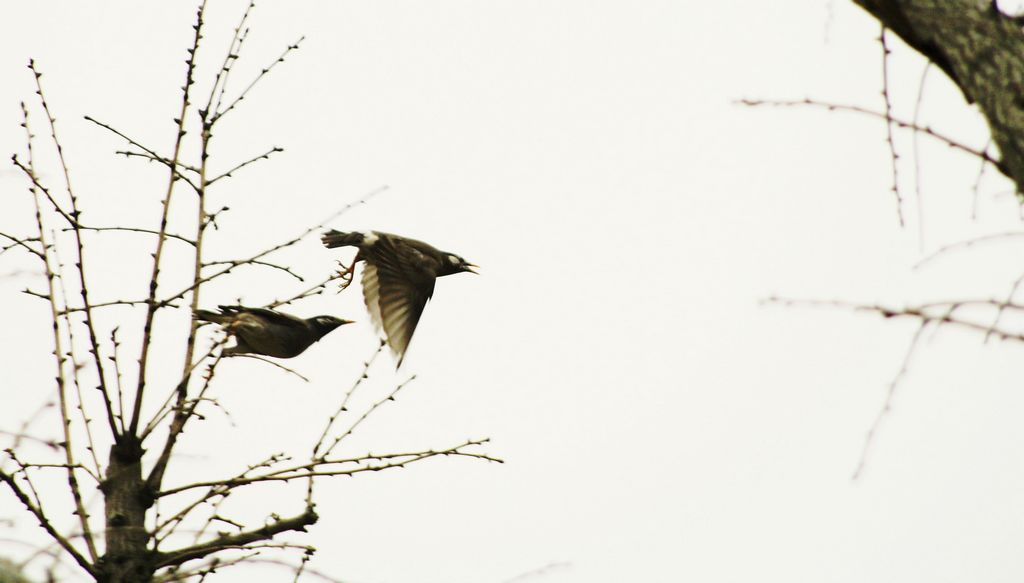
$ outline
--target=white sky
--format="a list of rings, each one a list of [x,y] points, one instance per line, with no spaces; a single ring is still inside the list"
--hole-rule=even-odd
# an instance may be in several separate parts
[[[878,25],[848,1],[736,2],[441,1],[430,2],[265,2],[256,7],[249,40],[233,79],[236,88],[302,34],[304,45],[248,97],[216,136],[214,167],[224,168],[277,144],[286,151],[222,184],[212,206],[230,205],[211,241],[211,254],[234,258],[286,238],[382,184],[390,189],[331,225],[340,229],[378,229],[421,238],[481,265],[483,275],[441,279],[398,376],[381,361],[361,402],[370,403],[413,372],[419,379],[356,435],[348,454],[449,446],[469,437],[493,437],[487,451],[508,461],[504,466],[443,458],[403,470],[320,484],[320,520],[306,540],[320,548],[312,566],[354,583],[498,583],[551,563],[568,563],[535,579],[544,583],[796,581],[1019,581],[1024,569],[1024,468],[1020,349],[947,329],[927,337],[880,431],[862,480],[850,482],[864,440],[915,326],[862,314],[761,306],[768,295],[902,304],[923,299],[1001,296],[1018,275],[1019,239],[955,254],[916,271],[911,267],[928,251],[969,236],[1020,228],[1009,184],[989,173],[981,183],[977,220],[970,220],[977,161],[920,138],[925,250],[920,248],[911,138],[898,135],[908,228],[897,228],[884,126],[873,119],[811,110],[747,109],[732,103],[742,97],[815,98],[880,108]],[[87,217],[101,224],[154,220],[164,170],[111,154],[123,144],[81,118],[93,115],[164,151],[170,146],[194,12],[189,3],[37,1],[5,5],[0,48],[0,155],[23,151],[18,102],[34,97],[27,58],[40,66]],[[356,289],[294,306],[296,314],[335,313],[361,322],[333,334],[290,363],[312,379],[308,385],[258,361],[227,362],[220,373],[219,397],[235,424],[215,412],[187,432],[168,484],[228,474],[277,450],[304,452],[375,342]],[[0,341],[5,363],[0,428],[13,429],[47,397],[50,361],[45,306],[16,292],[36,279],[0,280],[9,314]],[[103,236],[103,252],[122,258],[92,275],[96,296],[142,296],[148,276],[148,242],[130,235]],[[985,144],[985,126],[937,70],[928,75],[921,120],[976,147]],[[271,301],[301,288],[279,272],[247,271],[208,290],[202,303]],[[923,62],[894,41],[892,96],[898,116],[912,118]],[[200,75],[211,76],[244,4],[212,1]],[[299,490],[272,487],[227,509],[255,524],[271,512],[289,515],[302,507]],[[23,179],[10,168],[0,171],[0,231],[18,230],[28,219]],[[330,272],[337,256],[312,239],[282,258],[313,280]],[[290,580],[282,569],[261,567],[221,573],[222,581]],[[36,540],[39,530],[25,516],[0,536]],[[177,370],[177,345],[168,344],[160,370]],[[0,496],[0,518],[19,517],[15,500]],[[24,547],[0,540],[0,555],[19,555]],[[104,326],[135,321],[116,311]]]

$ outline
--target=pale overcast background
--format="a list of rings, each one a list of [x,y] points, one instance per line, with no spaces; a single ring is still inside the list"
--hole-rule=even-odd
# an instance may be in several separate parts
[[[486,450],[507,464],[438,458],[409,469],[323,482],[319,487],[321,520],[304,540],[320,548],[312,566],[351,583],[501,583],[548,564],[542,583],[1017,581],[1024,575],[1024,438],[1021,348],[949,329],[927,336],[879,432],[862,479],[850,481],[865,438],[916,325],[862,314],[760,305],[769,295],[901,304],[924,299],[1001,296],[1019,274],[1020,238],[951,255],[915,272],[914,262],[947,242],[1021,227],[1009,184],[989,172],[980,184],[976,221],[970,218],[978,161],[921,137],[921,208],[915,204],[912,139],[898,134],[907,228],[897,226],[884,126],[875,119],[807,109],[751,109],[733,104],[742,97],[815,98],[881,108],[879,25],[847,0],[770,2],[464,1],[260,2],[233,82],[236,89],[303,34],[303,45],[244,101],[216,136],[213,165],[222,169],[277,144],[286,151],[218,185],[210,206],[230,205],[211,239],[211,256],[237,257],[287,238],[382,184],[389,190],[330,224],[339,229],[380,229],[423,239],[481,265],[482,276],[460,275],[440,280],[400,373],[379,360],[359,403],[370,403],[412,372],[419,378],[360,430],[346,451],[353,454],[448,446],[470,437],[493,437]],[[124,143],[82,119],[88,113],[165,152],[170,147],[195,8],[191,2],[36,2],[5,2],[0,30],[0,155],[24,151],[18,102],[34,97],[27,59],[38,60],[86,215],[96,224],[155,220],[165,169],[112,155]],[[299,315],[333,313],[356,320],[289,363],[312,379],[308,385],[266,364],[247,360],[223,364],[217,395],[235,423],[214,412],[187,432],[166,483],[228,475],[276,450],[304,452],[375,342],[357,287],[291,307]],[[12,430],[51,394],[47,307],[17,291],[43,281],[20,275],[0,281],[5,307],[0,428]],[[920,120],[977,147],[985,145],[985,125],[937,70],[927,78]],[[96,297],[144,296],[151,241],[131,234],[100,239],[122,262],[93,274]],[[255,304],[292,294],[301,286],[278,271],[248,270],[207,290],[203,305],[241,300]],[[211,0],[199,75],[209,80],[245,5],[239,1]],[[238,497],[224,512],[257,524],[270,512],[300,512],[303,488],[267,488],[261,496]],[[894,39],[892,98],[898,115],[912,118],[923,62]],[[30,221],[24,179],[9,166],[0,172],[0,230],[19,230]],[[0,555],[19,556],[42,534],[10,495],[2,494],[0,516],[18,521],[0,533]],[[312,238],[281,258],[312,279],[329,274],[337,257]],[[288,571],[267,564],[217,574],[217,581],[291,581]],[[110,313],[104,327],[134,322],[125,310]],[[165,370],[177,371],[178,345],[172,345]],[[49,164],[43,177],[57,183],[58,167]],[[0,273],[21,265],[4,255]]]

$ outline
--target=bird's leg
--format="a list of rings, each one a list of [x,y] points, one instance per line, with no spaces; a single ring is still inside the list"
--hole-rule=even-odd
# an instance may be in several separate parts
[[[352,260],[351,265],[345,266],[343,263],[339,262],[340,268],[336,277],[339,281],[339,286],[338,293],[348,288],[352,283],[355,271],[356,263],[358,261],[358,257]]]

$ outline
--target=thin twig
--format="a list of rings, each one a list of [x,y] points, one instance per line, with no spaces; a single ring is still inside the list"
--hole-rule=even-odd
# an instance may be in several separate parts
[[[221,101],[226,90],[231,70],[240,57],[242,47],[248,34],[247,22],[256,3],[251,1],[245,9],[239,22],[234,31],[233,37],[223,62],[216,76],[205,106],[201,113],[204,120],[210,120],[211,116],[219,110]]]
[[[918,214],[918,237],[919,251],[923,253],[925,242],[924,218],[923,195],[921,181],[920,153],[919,140],[920,132],[914,131],[912,137],[915,178],[914,177],[916,203]],[[919,82],[913,117],[911,123],[915,126],[919,126],[919,119],[922,108],[925,85],[928,73],[932,65],[931,61],[926,61]],[[987,164],[983,161],[982,166]],[[890,131],[891,137],[891,124]]]
[[[153,266],[150,279],[146,313],[141,344],[141,353],[139,358],[138,377],[128,432],[134,435],[138,431],[145,388],[148,359],[152,338],[153,322],[156,311],[167,302],[156,302],[157,289],[164,244],[168,227],[169,213],[175,184],[179,178],[183,178],[177,168],[186,131],[185,126],[186,115],[190,104],[190,92],[194,83],[196,60],[202,30],[201,21],[206,2],[203,0],[198,12],[198,21],[194,29],[193,41],[186,64],[185,82],[182,88],[183,93],[180,112],[176,119],[177,129],[173,151],[168,167],[170,173],[166,191],[163,197],[160,225],[158,230],[157,243],[153,258]]]
[[[181,524],[187,516],[197,508],[213,499],[218,498],[213,510],[216,514],[220,504],[232,493],[224,484],[215,484],[208,489],[206,493],[181,509],[174,515],[162,521],[158,521],[153,531],[158,544],[172,534],[177,526]],[[290,459],[282,453],[276,453],[269,456],[260,462],[249,466],[246,470],[236,475],[233,479],[240,479],[249,476],[252,472],[262,469],[269,468],[278,463]],[[205,529],[201,529],[197,534],[201,535]],[[165,534],[159,535],[166,530]]]
[[[222,110],[213,113],[209,119],[209,123],[214,123],[231,111],[244,99],[257,83],[267,75],[275,66],[284,61],[288,54],[298,49],[305,37],[300,37],[296,42],[288,46],[273,63],[261,70],[260,72],[240,94]]]
[[[195,365],[185,371],[175,390],[176,403],[174,409],[175,413],[165,442],[160,455],[146,480],[147,487],[152,491],[158,490],[161,483],[173,450],[188,421],[194,415],[196,407],[210,387],[217,366],[223,358],[223,352],[218,352],[214,360],[209,366],[202,386],[190,406],[187,397],[187,386]],[[208,357],[208,352],[199,362]]]
[[[1013,282],[1004,302],[1000,303],[992,322],[984,337],[984,342],[987,343],[997,329],[1002,315],[1007,308],[1013,305],[1013,298],[1019,288],[1024,280],[1024,273]]]
[[[350,435],[369,417],[379,408],[388,402],[394,401],[398,393],[415,379],[417,375],[412,375],[406,380],[399,384],[384,398],[376,402],[357,419],[352,423],[348,429],[333,440],[330,446],[325,449],[318,459],[322,459],[330,455],[341,442]]]
[[[116,325],[111,332],[111,341],[113,349],[113,354],[109,357],[112,362],[114,368],[117,393],[117,418],[121,433],[125,431],[124,422],[124,406],[123,385],[122,381],[123,375],[120,366],[118,348],[121,346],[117,336],[119,329]]]
[[[281,364],[267,358],[253,354],[236,354],[231,356],[234,358],[249,358],[270,364],[280,369],[297,377],[305,382],[310,382],[309,379],[296,371]]]
[[[874,313],[887,319],[894,318],[909,318],[924,322],[941,324],[946,323],[963,328],[992,335],[1000,339],[1024,342],[1024,333],[1001,329],[993,329],[991,325],[954,317],[953,312],[960,307],[975,306],[1010,309],[1024,311],[1024,306],[993,299],[938,302],[898,308],[867,304],[860,304],[835,300],[800,300],[776,298],[772,297],[765,302],[788,306],[821,307]],[[932,314],[929,310],[944,309],[942,314]]]
[[[982,161],[979,167],[978,173],[972,188],[971,220],[976,220],[980,195],[980,188],[983,177],[988,164]],[[991,145],[992,140],[991,135],[982,150],[987,152]]]
[[[240,163],[228,170],[211,179],[207,183],[207,187],[222,179],[232,177],[233,173],[261,160],[268,160],[272,154],[276,153],[283,152],[283,148],[275,146],[266,152]]]
[[[736,102],[743,105],[752,107],[761,106],[791,107],[808,106],[822,108],[832,111],[840,111],[857,113],[886,120],[887,115],[858,106],[830,103],[810,99],[796,100],[773,100],[743,99]],[[911,130],[923,133],[951,147],[976,157],[994,166],[1003,174],[1007,174],[1010,170],[1002,162],[993,158],[983,151],[970,147],[937,132],[928,126],[921,126],[890,116],[887,120],[896,124],[899,128]]]
[[[65,327],[68,337],[68,351],[66,355],[71,363],[71,373],[70,378],[78,403],[77,408],[81,417],[86,437],[86,448],[90,455],[94,464],[95,476],[103,475],[102,467],[98,459],[92,429],[92,420],[87,414],[81,388],[80,371],[85,365],[80,362],[76,354],[75,327],[71,319],[65,316]],[[63,277],[57,277],[57,284],[63,305],[68,306],[66,287]],[[59,254],[59,246],[53,245],[52,250],[55,263],[61,266],[63,272],[63,263]],[[113,436],[117,436],[115,426]]]
[[[39,419],[46,411],[54,407],[53,397],[56,396],[56,389],[51,396],[39,407],[30,415],[23,420],[18,430],[13,432],[0,430],[0,433],[9,435],[13,437],[13,441],[8,450],[12,452],[16,451],[21,444],[22,440],[28,440],[36,442],[59,451],[61,444],[53,440],[45,440],[41,438],[31,436],[27,433],[33,423]],[[0,460],[0,470],[2,470],[6,460]]]
[[[318,570],[305,566],[302,572],[316,577],[328,583],[346,583],[344,581]],[[299,567],[281,560],[266,558],[258,558],[247,562],[251,563],[277,565],[295,570]]]
[[[30,246],[28,243],[39,242],[38,237],[20,238],[6,233],[0,232],[0,237],[3,237],[12,242],[0,248],[0,255],[10,249],[17,247],[23,248],[40,259],[44,258],[43,252]]]
[[[86,115],[84,119],[108,130],[146,153],[144,157],[150,160],[159,162],[166,166],[171,172],[172,182],[182,180],[195,190],[199,187],[180,171],[179,168],[195,172],[194,168],[184,164],[179,160],[180,144],[180,138],[184,136],[184,117],[187,105],[187,100],[183,105],[181,112],[182,117],[174,119],[178,124],[178,132],[179,140],[176,140],[173,158],[165,158],[108,124]],[[188,61],[188,69],[185,89],[186,97],[193,80],[192,74],[194,67],[195,52],[199,46],[197,41],[190,52],[191,57]],[[130,152],[119,151],[127,157],[132,157]],[[141,157],[139,153],[133,154]]]
[[[157,162],[165,165],[169,165],[170,161],[163,157],[150,152],[138,152],[130,150],[116,150],[113,154],[123,156],[127,158],[141,158],[153,162]],[[178,161],[178,167],[193,173],[198,173],[198,169],[191,165]],[[117,132],[111,128],[107,128],[113,131]],[[96,121],[91,119],[89,121]]]
[[[92,309],[120,306],[134,306],[147,305],[151,302],[145,300],[114,300],[105,302],[101,302],[92,304]],[[83,311],[83,307],[66,307],[59,313],[62,315],[70,314]],[[175,304],[168,302],[168,303],[159,305],[167,305],[177,307]]]
[[[260,259],[275,252],[291,246],[301,241],[311,234],[323,228],[325,224],[343,214],[358,205],[363,204],[376,195],[386,190],[388,186],[382,186],[353,202],[347,204],[339,210],[333,213],[323,221],[307,229],[297,236],[259,252],[247,259],[235,261],[218,271],[201,279],[160,301],[156,305],[163,305],[181,298],[197,287],[227,274],[231,272],[238,267]]]
[[[49,188],[42,184],[42,183],[31,168],[31,161],[27,165],[20,160],[16,155],[12,155],[11,159],[13,164],[24,173],[33,185],[35,190],[43,195],[50,204],[54,211],[58,213],[69,225],[74,225],[76,222],[68,212],[63,209],[53,196]],[[27,115],[27,111],[23,109],[23,113]]]
[[[25,433],[22,431],[11,431],[0,429],[0,435],[6,435],[15,439],[16,441],[21,440],[25,440],[33,442],[53,450],[60,450],[60,444],[52,439],[46,439],[38,437]],[[12,445],[10,449],[15,450],[17,445]]]
[[[1024,237],[1024,231],[1008,231],[1006,232],[988,234],[944,245],[937,250],[926,256],[917,262],[913,267],[914,270],[918,270],[934,260],[952,251],[969,248],[981,243],[986,243],[1009,238]]]
[[[346,392],[338,408],[329,418],[321,434],[312,449],[312,458],[317,458],[334,423],[340,416],[344,412],[348,411],[348,404],[354,393],[368,376],[369,370],[373,363],[383,350],[386,343],[382,340],[373,354],[363,363],[363,367],[360,374]]]
[[[44,250],[43,266],[46,270],[47,288],[46,296],[50,305],[57,373],[56,375],[58,398],[64,440],[63,447],[68,468],[66,472],[70,491],[75,505],[75,513],[79,519],[90,558],[95,562],[99,556],[89,523],[89,517],[82,500],[81,491],[74,467],[76,463],[74,457],[70,415],[68,410],[66,365],[60,323],[60,307],[57,300],[56,280],[61,276],[59,262],[54,269],[49,251],[51,247],[47,239],[47,230],[43,216],[43,207],[35,171],[31,135],[28,124],[27,110],[23,108],[23,124],[29,137],[28,150],[28,165],[22,167],[36,187],[32,189],[38,238]],[[30,68],[36,73],[30,62]],[[69,327],[71,322],[65,322]]]
[[[199,488],[223,488],[228,490],[256,483],[285,482],[313,477],[350,476],[367,472],[374,472],[403,467],[429,458],[450,456],[474,458],[497,463],[505,463],[502,459],[481,453],[463,451],[467,448],[487,444],[490,439],[467,440],[456,446],[440,450],[427,450],[418,452],[395,454],[368,455],[358,458],[338,460],[331,460],[323,457],[314,459],[306,463],[287,468],[283,468],[256,475],[198,482],[170,488],[157,493],[157,497],[166,497]],[[375,465],[373,461],[383,461]],[[347,467],[353,463],[356,467]]]
[[[84,231],[105,232],[109,231],[114,232],[130,232],[156,235],[160,236],[161,232],[143,228],[129,227],[94,227],[81,225],[80,229]],[[193,247],[196,245],[194,241],[180,235],[165,232],[161,235],[167,238],[181,241]],[[74,230],[71,228],[65,228],[64,230]]]
[[[89,467],[82,464],[76,464],[72,465],[64,463],[45,463],[19,462],[19,469],[10,475],[15,476],[22,474],[27,475],[28,469],[51,469],[74,470],[79,470],[83,471],[95,481],[97,485],[102,484],[102,479]]]
[[[898,155],[893,138],[893,129],[892,106],[889,93],[889,77],[888,73],[890,49],[887,44],[886,37],[887,29],[883,23],[880,31],[879,40],[882,50],[882,80],[883,84],[882,93],[885,105],[886,137],[891,156],[892,168],[892,189],[895,199],[899,224],[902,228],[905,223],[902,208],[902,199],[899,189],[898,162]]]
[[[866,467],[869,452],[884,418],[891,409],[893,399],[900,382],[906,375],[912,358],[923,334],[930,322],[926,320],[921,322],[914,334],[906,352],[900,368],[889,384],[884,402],[871,425],[865,437],[858,462],[851,477],[852,482],[858,480]]]
[[[96,577],[95,567],[64,537],[55,529],[48,518],[37,505],[33,503],[27,495],[15,482],[12,476],[0,470],[0,481],[6,483],[16,497],[29,512],[35,516],[41,526],[48,534],[56,542],[91,576]]]
[[[240,260],[226,260],[208,261],[203,264],[203,267],[212,267],[222,265],[228,265],[233,268],[243,265],[251,265],[267,267],[284,272],[301,282],[305,282],[305,279],[293,271],[289,267],[272,263],[267,261],[248,259],[242,259]]]
[[[264,306],[264,307],[272,309],[289,304],[304,298],[320,294],[325,290],[328,283],[337,278],[333,275],[326,278],[322,281],[290,297],[276,300]]]

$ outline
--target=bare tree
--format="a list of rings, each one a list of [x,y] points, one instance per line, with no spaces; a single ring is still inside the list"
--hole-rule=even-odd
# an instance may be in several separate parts
[[[248,561],[269,561],[292,566],[298,579],[315,549],[277,536],[302,531],[318,520],[314,485],[321,479],[404,467],[430,458],[454,456],[501,462],[479,450],[488,439],[473,439],[440,448],[382,454],[344,455],[341,447],[368,417],[392,400],[414,379],[410,377],[360,412],[348,410],[384,343],[364,364],[302,459],[275,453],[253,459],[236,473],[170,486],[167,479],[186,428],[211,408],[220,407],[214,392],[226,338],[206,344],[192,315],[200,305],[203,291],[211,282],[228,279],[243,266],[276,270],[305,281],[287,265],[274,260],[278,253],[317,233],[327,223],[376,193],[349,204],[318,224],[255,253],[233,258],[210,258],[203,248],[208,234],[226,208],[210,209],[208,194],[223,181],[282,150],[278,146],[215,171],[210,151],[219,122],[236,113],[250,92],[301,45],[297,40],[237,91],[228,84],[245,43],[252,4],[244,12],[223,58],[202,57],[205,1],[198,8],[186,64],[172,148],[167,153],[146,145],[107,121],[85,117],[100,130],[113,133],[126,144],[118,154],[165,167],[167,176],[164,188],[153,197],[160,202],[158,227],[104,223],[99,213],[83,213],[89,195],[75,189],[38,66],[29,62],[36,99],[22,107],[27,150],[12,157],[13,165],[25,176],[34,211],[20,232],[0,233],[0,253],[27,258],[44,276],[44,282],[22,290],[47,305],[52,333],[53,369],[40,373],[38,392],[52,384],[54,401],[4,436],[11,441],[0,461],[0,482],[54,543],[25,559],[48,557],[71,563],[94,580],[109,583],[202,580],[218,569]],[[150,263],[133,270],[148,290],[143,297],[98,297],[91,288],[95,266],[110,259],[92,252],[91,233],[106,232],[142,240],[153,249]],[[269,511],[263,523],[245,525],[218,512],[225,500],[240,491],[296,480],[306,483],[303,511],[286,517]],[[284,306],[324,292],[333,281],[347,288],[352,272],[341,271],[269,303],[268,307]],[[40,493],[54,480],[66,482],[76,526],[62,529],[51,508],[62,503]],[[190,276],[183,283],[165,274],[171,245],[189,258]],[[184,356],[158,348],[153,339],[174,337],[183,318],[192,321],[178,341]],[[196,91],[200,63],[216,63],[208,92]],[[37,152],[44,147],[55,151],[57,173],[40,171]],[[181,358],[180,373],[170,378],[152,373],[155,362],[172,363]],[[174,220],[172,204],[195,208],[189,221]],[[124,309],[139,315],[139,331],[125,329]],[[291,559],[256,557],[267,550],[298,553]],[[102,499],[102,517],[90,512],[92,499]],[[43,178],[58,175],[56,184]]]

